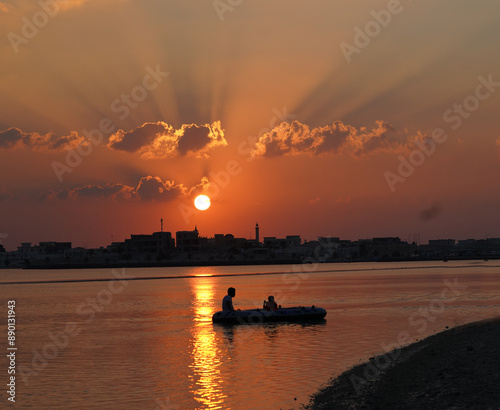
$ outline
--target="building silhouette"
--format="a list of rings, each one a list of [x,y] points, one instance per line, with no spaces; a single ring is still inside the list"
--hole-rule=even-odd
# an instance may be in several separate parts
[[[72,247],[71,242],[41,242],[37,245],[23,243],[14,252],[6,252],[4,247],[0,245],[0,268],[37,267],[41,268],[115,266],[172,266],[214,264],[255,264],[278,263],[301,263],[306,259],[325,262],[377,261],[500,258],[500,238],[472,239],[463,240],[447,239],[430,240],[428,244],[409,243],[397,237],[377,237],[370,239],[342,240],[338,237],[318,237],[317,240],[303,241],[299,235],[287,235],[284,239],[272,236],[264,237],[261,243],[259,223],[255,224],[255,239],[239,238],[229,233],[219,233],[211,237],[200,236],[196,225],[192,231],[176,231],[175,240],[170,232],[163,232],[163,220],[161,220],[161,231],[150,234],[133,234],[122,242],[113,242],[105,247],[90,249],[83,247]]]
[[[196,252],[200,250],[200,241],[199,234],[196,225],[194,231],[176,231],[176,247],[177,251],[183,253],[187,253]]]
[[[151,235],[131,235],[131,239],[125,239],[123,248],[124,252],[132,258],[135,258],[142,255],[152,255],[156,256],[163,255],[167,255],[174,251],[175,247],[175,242],[170,232],[155,232]]]

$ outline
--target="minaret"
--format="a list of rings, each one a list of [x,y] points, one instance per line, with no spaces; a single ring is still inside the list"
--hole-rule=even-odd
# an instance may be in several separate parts
[[[256,223],[255,230],[255,234],[256,242],[259,243],[259,227],[258,223]]]
[[[163,218],[161,218],[161,232],[163,232]]]

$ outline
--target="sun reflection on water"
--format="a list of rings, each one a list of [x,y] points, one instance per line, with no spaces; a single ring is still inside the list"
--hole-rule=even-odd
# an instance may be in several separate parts
[[[195,399],[203,405],[203,408],[211,409],[220,408],[227,396],[223,392],[222,386],[223,380],[221,373],[221,352],[218,347],[211,320],[213,314],[217,311],[214,299],[214,287],[217,281],[217,278],[198,278],[191,281],[191,285],[193,294],[193,318],[194,322],[193,331],[193,338],[191,344],[191,360],[190,367],[193,373],[189,376],[191,383],[191,388]]]

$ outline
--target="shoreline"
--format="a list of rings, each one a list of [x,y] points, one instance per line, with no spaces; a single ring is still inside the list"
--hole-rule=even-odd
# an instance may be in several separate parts
[[[292,259],[251,260],[253,259],[243,260],[202,260],[152,261],[148,262],[142,261],[126,261],[103,263],[94,263],[90,262],[86,263],[32,263],[20,266],[19,265],[9,266],[0,266],[0,270],[5,269],[36,270],[52,270],[75,269],[130,268],[169,267],[206,267],[229,266],[250,266],[273,265],[299,265],[304,264],[304,259],[300,258]],[[320,264],[326,263],[341,264],[372,263],[389,263],[412,262],[433,262],[470,261],[479,261],[500,260],[500,256],[490,257],[486,259],[482,256],[474,257],[466,256],[468,257],[450,257],[445,260],[441,258],[395,258],[375,260],[370,258],[345,261],[333,260],[335,261],[316,262]]]
[[[354,366],[330,381],[310,398],[310,402],[302,407],[307,410],[346,409],[473,409],[497,409],[500,403],[500,316],[491,319],[474,322],[448,329],[411,344],[371,358],[364,363]]]
[[[332,269],[322,270],[314,269],[309,272],[320,273],[333,272],[337,273],[348,272],[363,272],[386,271],[402,271],[435,268],[447,268],[454,269],[469,268],[465,265],[455,266],[403,266],[375,268],[343,269]],[[51,283],[66,283],[89,282],[100,282],[110,280],[107,278],[90,278],[70,279],[35,280],[21,281],[12,281],[4,282],[0,281],[0,285],[42,284]],[[293,270],[257,272],[233,273],[210,274],[203,276],[218,277],[245,276],[258,276],[273,275],[293,273],[298,273]],[[147,276],[122,278],[121,280],[152,280],[175,279],[195,278],[200,275],[176,275],[172,276]],[[292,266],[294,264],[281,263],[275,265]],[[224,265],[227,266],[237,266],[235,265]],[[138,268],[130,266],[128,268]],[[494,266],[484,266],[489,268]],[[243,265],[246,266],[255,266],[253,265]],[[88,269],[94,269],[89,266]],[[50,270],[48,269],[40,269],[43,270]]]

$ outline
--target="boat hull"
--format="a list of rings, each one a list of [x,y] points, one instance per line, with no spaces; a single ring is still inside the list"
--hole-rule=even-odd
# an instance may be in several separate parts
[[[232,324],[257,323],[280,322],[300,322],[317,321],[325,318],[327,313],[325,309],[312,306],[314,307],[300,307],[282,308],[275,311],[267,311],[263,309],[255,309],[236,311],[220,311],[215,313],[212,318],[213,323]]]

